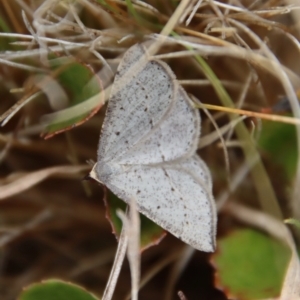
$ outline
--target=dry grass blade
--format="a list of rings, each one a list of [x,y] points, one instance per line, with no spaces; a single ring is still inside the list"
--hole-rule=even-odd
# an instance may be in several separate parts
[[[245,110],[220,106],[206,104],[202,104],[199,106],[210,110],[212,110],[226,112],[233,114],[237,114],[250,117],[264,119],[262,120],[267,120],[271,121],[278,122],[295,125],[300,125],[300,119],[292,117],[289,117],[271,114],[261,113]]]
[[[179,291],[178,294],[178,298],[179,296],[180,300],[187,300],[187,299],[182,291]]]
[[[125,227],[123,227],[119,238],[117,251],[116,252],[114,261],[107,284],[106,284],[104,292],[102,298],[102,300],[111,300],[118,280],[123,263],[125,256],[128,244],[128,237],[124,228]]]
[[[189,246],[185,246],[180,256],[180,259],[174,264],[167,282],[166,285],[164,299],[167,300],[171,300],[173,297],[173,293],[175,285],[178,280],[179,277],[182,273],[185,268],[186,268],[192,257],[195,253],[195,250]]]
[[[240,117],[240,118],[228,123],[222,127],[217,131],[215,131],[202,137],[200,141],[199,142],[199,146],[198,144],[199,149],[204,148],[211,144],[220,139],[220,135],[224,135],[233,129],[236,125],[238,123],[246,119],[244,118],[246,117]],[[204,106],[205,108],[206,104],[200,104]],[[220,111],[222,111],[221,108]]]
[[[140,243],[140,220],[135,199],[132,199],[130,206],[128,217],[123,213],[119,211],[118,215],[121,219],[123,223],[124,230],[128,240],[127,252],[127,256],[129,261],[131,274],[131,300],[138,300],[138,296],[140,277],[140,250],[141,252]]]
[[[145,273],[141,279],[140,285],[140,289],[141,289],[152,279],[168,265],[177,260],[178,260],[181,254],[181,252],[176,252],[164,258],[153,266],[151,268],[147,273]],[[130,298],[130,294],[128,294],[125,298],[125,300],[129,300]],[[162,294],[160,291],[160,295]]]
[[[291,257],[285,277],[282,288],[281,294],[279,300],[288,300],[292,299],[295,300],[299,300],[300,298],[300,269],[299,258],[296,249],[293,249]]]
[[[0,237],[0,247],[2,248],[6,246],[11,242],[19,237],[20,237],[27,231],[35,229],[36,227],[45,221],[49,219],[52,215],[52,214],[49,210],[45,210],[40,213],[39,213],[35,216],[27,223],[22,226],[22,228],[18,228]]]
[[[20,100],[10,108],[10,109],[0,116],[0,120],[1,126],[5,126],[10,119],[24,106],[36,98],[41,95],[41,92],[38,92],[31,95],[28,97],[27,95]]]
[[[45,169],[29,173],[29,174],[22,175],[18,178],[9,183],[3,184],[1,187],[0,196],[0,200],[3,200],[9,197],[11,197],[24,191],[30,188],[44,180],[48,178],[53,176],[66,178],[68,177],[72,177],[76,176],[78,179],[78,174],[84,171],[89,171],[90,167],[85,165],[79,166],[69,166],[65,165],[67,166],[52,167]]]

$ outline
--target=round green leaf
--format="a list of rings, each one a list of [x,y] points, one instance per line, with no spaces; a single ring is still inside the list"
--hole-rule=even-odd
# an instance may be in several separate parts
[[[297,158],[296,131],[294,125],[286,124],[277,122],[263,121],[262,124],[262,129],[258,143],[261,150],[276,164],[282,167],[285,173],[288,177],[288,179],[293,179],[296,171],[297,162],[298,156]]]
[[[101,81],[91,68],[91,67],[87,65],[70,58],[60,58],[58,59],[54,59],[50,61],[53,72],[53,76],[57,82],[63,89],[68,97],[69,101],[69,108],[73,107],[80,104],[85,104],[92,98],[98,95],[99,101],[97,101],[93,107],[84,112],[79,111],[76,117],[72,115],[66,107],[64,110],[63,120],[56,114],[49,114],[48,117],[52,115],[51,120],[48,124],[43,135],[47,138],[54,136],[54,135],[71,129],[89,120],[103,105],[102,100],[103,95],[101,94],[102,90]]]
[[[18,300],[99,300],[99,299],[79,286],[59,280],[48,280],[41,283],[31,285],[24,290],[19,297]]]
[[[220,286],[229,292],[229,294],[240,299],[257,299],[272,298],[279,295],[287,266],[290,258],[290,250],[284,245],[268,236],[253,230],[238,230],[222,239],[218,243],[218,250],[214,257],[215,264],[218,272],[219,282]]]

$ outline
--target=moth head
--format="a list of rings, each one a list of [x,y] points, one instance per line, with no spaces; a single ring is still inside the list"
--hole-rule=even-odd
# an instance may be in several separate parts
[[[97,174],[97,163],[95,163],[92,169],[88,175],[85,176],[87,177],[83,178],[88,180],[90,179],[94,180],[99,183],[103,185],[103,183],[99,178]]]

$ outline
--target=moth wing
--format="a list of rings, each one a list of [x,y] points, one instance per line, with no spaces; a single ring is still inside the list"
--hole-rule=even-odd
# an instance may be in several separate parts
[[[212,197],[211,189],[205,181],[206,175],[200,167],[196,157],[192,157],[188,161],[180,163],[169,164],[163,167],[137,166],[124,168],[123,172],[111,176],[109,181],[105,183],[110,190],[127,203],[134,197],[137,202],[138,208],[140,212],[169,232],[195,248],[202,251],[211,252],[215,249],[216,221],[216,214],[213,196]],[[193,164],[192,168],[187,168]]]
[[[146,56],[143,46],[139,45],[135,45],[126,52],[120,64],[112,87],[111,94],[108,104],[105,118],[103,123],[98,151],[98,161],[109,161],[116,160],[125,153],[152,130],[153,127],[157,125],[170,109],[177,91],[178,86],[175,81],[175,77],[169,68],[166,68],[164,63],[154,60],[145,62]]]
[[[192,156],[195,152],[198,144],[200,133],[200,116],[198,111],[192,105],[191,101],[183,88],[179,86],[177,90],[177,94],[170,106],[168,113],[162,117],[161,121],[154,127],[130,149],[125,153],[112,161],[122,164],[151,164],[171,161]]]

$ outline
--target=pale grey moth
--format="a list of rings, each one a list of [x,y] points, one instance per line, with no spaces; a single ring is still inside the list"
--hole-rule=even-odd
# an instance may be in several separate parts
[[[161,61],[147,58],[145,46],[137,43],[127,51],[119,65],[112,89],[100,137],[97,162],[89,176],[105,185],[120,198],[129,203],[132,198],[136,199],[138,209],[143,214],[184,242],[199,250],[212,252],[215,248],[216,224],[217,220],[214,199],[212,193],[212,180],[208,168],[196,153],[200,135],[200,114],[193,106],[192,102],[184,90],[177,81],[174,74],[167,64]],[[140,64],[140,68],[133,69]]]

